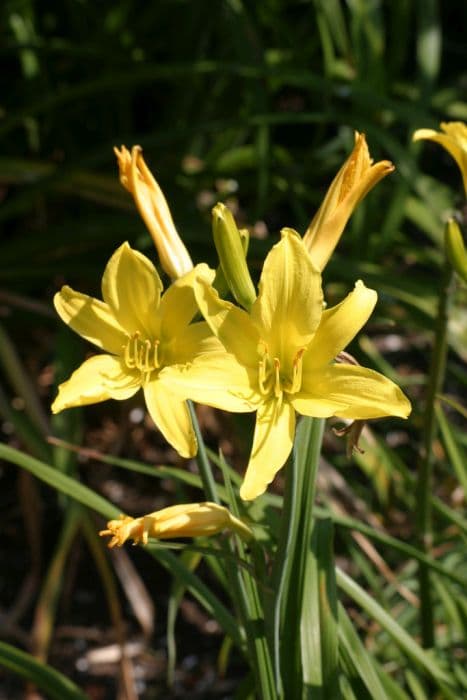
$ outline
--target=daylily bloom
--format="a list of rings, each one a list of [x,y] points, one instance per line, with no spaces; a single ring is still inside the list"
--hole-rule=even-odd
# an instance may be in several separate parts
[[[204,276],[212,282],[213,276],[204,265],[203,272],[194,270],[172,284],[162,297],[162,283],[154,266],[148,258],[125,243],[117,249],[108,262],[102,280],[103,302],[64,286],[54,299],[55,308],[62,319],[77,333],[108,353],[94,356],[84,362],[59,389],[59,393],[52,406],[52,411],[56,413],[70,407],[91,404],[112,398],[121,400],[129,398],[142,388],[150,415],[167,440],[184,458],[196,454],[197,444],[186,403],[171,392],[169,387],[159,381],[160,374],[164,367],[190,361],[199,353],[220,346],[205,322],[189,324],[198,311],[191,284],[194,274]]]
[[[209,536],[219,533],[225,529],[230,529],[246,541],[253,537],[253,532],[244,522],[234,516],[224,507],[211,502],[193,503],[171,506],[144,516],[135,519],[129,516],[121,515],[119,520],[112,520],[107,523],[107,529],[100,531],[100,536],[111,536],[109,547],[122,546],[130,537],[136,545],[141,542],[146,545],[149,538],[164,539]]]
[[[413,136],[414,141],[427,139],[437,142],[445,148],[455,160],[462,174],[464,189],[467,196],[467,124],[460,122],[441,122],[440,127],[443,133],[430,129],[420,129],[415,132]]]
[[[172,280],[181,277],[194,267],[190,256],[175,227],[168,205],[163,193],[144,160],[140,146],[133,146],[131,153],[122,145],[120,150],[114,147],[114,152],[117,157],[120,174],[120,182],[132,195],[139,211],[152,237],[157,250],[162,267]]]
[[[394,383],[375,371],[359,366],[333,362],[366,322],[375,306],[377,294],[359,281],[352,292],[337,306],[323,311],[321,277],[299,235],[291,229],[283,229],[281,241],[272,248],[265,261],[259,285],[259,294],[249,313],[220,298],[205,278],[197,277],[194,289],[200,310],[227,352],[198,357],[189,367],[169,367],[161,380],[174,390],[196,401],[233,412],[257,411],[257,416],[252,451],[240,494],[243,499],[250,500],[261,494],[287,460],[292,448],[295,428],[295,413],[322,418],[333,416],[362,420],[392,415],[406,418],[410,412],[410,402]]]
[[[304,236],[304,243],[309,252],[315,266],[322,271],[330,258],[354,209],[372,188],[384,177],[394,171],[394,165],[389,161],[385,160],[374,163],[370,156],[364,133],[355,132],[355,144],[354,149],[333,180],[321,205],[311,222]]]

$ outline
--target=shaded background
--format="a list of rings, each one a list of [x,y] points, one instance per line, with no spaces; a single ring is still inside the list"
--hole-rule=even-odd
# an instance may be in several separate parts
[[[391,158],[398,170],[377,186],[355,213],[324,278],[328,301],[340,299],[360,276],[380,292],[380,302],[369,333],[353,350],[362,362],[385,372],[388,361],[414,401],[412,425],[393,428],[393,445],[409,462],[417,450],[411,437],[420,417],[421,376],[425,372],[434,314],[443,222],[461,201],[461,178],[451,158],[435,144],[410,144],[415,128],[437,127],[441,120],[467,120],[466,2],[338,0],[242,2],[238,0],[104,1],[6,0],[0,10],[1,91],[0,98],[0,438],[72,474],[82,469],[83,479],[130,512],[145,512],[183,495],[168,480],[155,497],[142,477],[92,469],[92,459],[51,445],[44,438],[50,435],[116,455],[135,456],[147,463],[180,463],[151,427],[138,404],[109,404],[65,413],[50,420],[49,407],[56,386],[89,353],[89,347],[60,324],[53,311],[51,297],[64,282],[96,296],[104,264],[123,239],[155,258],[152,243],[128,195],[119,184],[112,146],[140,144],[170,204],[178,228],[195,261],[217,262],[210,232],[210,209],[217,200],[229,202],[240,224],[251,230],[249,259],[255,275],[282,225],[304,232],[332,178],[352,148],[354,130],[365,131],[374,159]],[[51,559],[66,550],[65,592],[46,608],[53,628],[56,613],[61,624],[101,627],[110,639],[103,596],[93,588],[95,574],[85,569],[81,545],[59,549],[66,501],[9,466],[0,466],[0,508],[4,514],[1,555],[11,565],[0,574],[0,611],[7,621],[6,639],[47,655],[51,636],[40,636],[37,603]],[[196,609],[186,608],[182,625],[195,654],[179,680],[180,698],[188,691],[192,663],[196,671],[190,692],[223,697],[213,670],[220,638]],[[240,420],[244,443],[230,441],[233,424],[206,410],[200,415],[207,437],[241,465],[251,425]],[[459,309],[451,342],[448,386],[455,393],[465,386],[465,322]],[[82,680],[75,662],[89,642],[75,643],[67,653],[55,642],[50,661]],[[363,496],[387,505],[389,485],[366,466]],[[143,574],[152,590],[158,580],[157,604],[164,610],[169,582],[158,570]],[[105,681],[96,681],[95,697],[115,696],[115,668],[111,666]],[[164,648],[164,612],[158,617],[153,649]],[[342,448],[328,439],[333,465],[344,466]],[[163,655],[154,674],[163,686],[165,663]],[[7,677],[5,681],[11,697],[17,686]]]

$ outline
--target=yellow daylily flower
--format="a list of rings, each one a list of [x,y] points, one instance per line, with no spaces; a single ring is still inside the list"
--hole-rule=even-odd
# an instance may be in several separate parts
[[[333,180],[321,205],[311,222],[304,236],[304,243],[316,267],[322,271],[330,258],[355,207],[382,178],[394,171],[394,165],[389,161],[385,160],[374,163],[370,156],[364,133],[355,132],[355,144],[354,149]]]
[[[108,546],[111,548],[116,546],[121,547],[130,537],[136,545],[141,542],[146,545],[149,538],[164,539],[209,536],[219,533],[225,529],[230,529],[246,541],[253,537],[253,532],[244,522],[234,516],[224,507],[211,502],[193,503],[171,506],[136,519],[129,516],[121,515],[119,520],[112,520],[107,523],[107,529],[100,531],[99,536],[112,536]]]
[[[220,298],[208,282],[198,276],[194,288],[199,308],[226,351],[198,357],[190,366],[166,368],[161,379],[174,390],[196,401],[233,412],[258,411],[251,455],[240,493],[243,499],[250,500],[261,494],[287,460],[292,448],[295,428],[295,413],[322,418],[333,416],[362,420],[392,415],[406,418],[411,410],[409,401],[394,383],[375,371],[359,366],[334,363],[335,359],[367,321],[376,303],[377,294],[359,281],[352,292],[337,306],[323,311],[323,298],[320,273],[313,263],[299,234],[290,229],[283,229],[281,241],[272,248],[265,261],[259,285],[259,294],[249,313]]]
[[[120,174],[120,182],[132,195],[139,211],[153,239],[163,269],[172,279],[176,279],[187,273],[194,267],[190,256],[175,227],[168,205],[163,193],[144,160],[140,146],[133,146],[131,153],[122,145],[120,150],[114,147],[114,152],[117,158]]]
[[[439,125],[443,133],[430,129],[420,129],[416,131],[413,136],[413,141],[423,140],[427,139],[437,142],[445,148],[455,160],[461,172],[465,192],[467,196],[467,125],[463,122],[443,122]]]
[[[59,389],[58,395],[52,406],[52,412],[57,413],[67,408],[100,402],[111,398],[120,400],[129,398],[142,388],[150,415],[169,443],[184,457],[190,457],[197,453],[197,444],[188,409],[185,402],[171,392],[169,387],[159,381],[160,374],[166,366],[191,361],[197,354],[220,346],[205,322],[189,324],[198,311],[192,288],[194,274],[212,282],[213,276],[206,266],[194,270],[172,284],[162,297],[162,283],[154,266],[148,258],[125,243],[117,249],[108,262],[102,280],[103,302],[64,286],[55,296],[54,303],[58,314],[73,330],[107,353],[94,356],[84,362]]]

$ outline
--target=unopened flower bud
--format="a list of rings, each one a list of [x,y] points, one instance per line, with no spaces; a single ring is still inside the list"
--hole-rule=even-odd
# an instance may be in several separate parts
[[[209,502],[202,502],[171,506],[138,518],[122,515],[116,520],[112,520],[107,523],[107,529],[100,531],[100,536],[111,536],[108,547],[122,546],[129,538],[136,544],[140,543],[147,544],[149,538],[164,539],[209,536],[217,534],[226,529],[230,529],[246,541],[253,537],[253,532],[245,523],[231,514],[225,507]]]
[[[356,206],[380,180],[394,170],[394,165],[386,160],[374,163],[370,157],[365,135],[356,132],[354,149],[335,177],[328,190],[324,200],[304,235],[304,242],[316,267],[322,271],[329,260],[341,236],[347,222]]]
[[[467,283],[467,254],[461,231],[457,223],[454,219],[450,219],[446,225],[444,239],[446,255],[450,263],[459,276]]]
[[[120,182],[132,195],[139,211],[152,237],[157,250],[162,268],[173,279],[177,279],[193,269],[193,264],[190,256],[175,227],[167,202],[157,182],[145,163],[140,146],[134,146],[130,153],[124,145],[120,149],[114,148],[120,171]]]
[[[238,303],[249,310],[256,299],[256,293],[246,261],[244,244],[242,240],[242,235],[237,227],[231,212],[224,204],[218,203],[213,209],[212,213],[213,223],[213,235],[223,274],[230,290]],[[243,238],[245,241],[245,235],[243,231]]]

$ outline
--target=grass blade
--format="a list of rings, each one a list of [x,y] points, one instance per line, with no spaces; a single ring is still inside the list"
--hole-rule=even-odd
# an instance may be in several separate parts
[[[89,700],[88,696],[84,693],[70,680],[51,667],[38,661],[29,654],[16,648],[11,645],[4,642],[0,641],[0,666],[1,666],[26,679],[45,692],[50,700]]]

